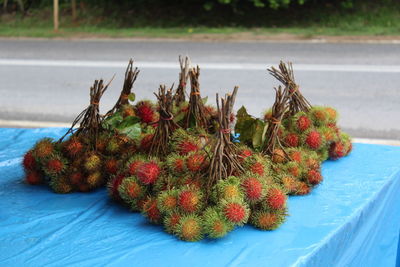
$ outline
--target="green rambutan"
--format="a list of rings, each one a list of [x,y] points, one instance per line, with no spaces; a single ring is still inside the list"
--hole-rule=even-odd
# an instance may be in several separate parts
[[[222,200],[229,201],[242,200],[244,196],[242,191],[240,187],[241,182],[239,178],[234,176],[230,176],[226,179],[222,179],[217,182],[213,191],[213,196],[214,200],[216,203]]]
[[[106,148],[106,152],[110,154],[115,154],[119,152],[122,146],[121,144],[121,140],[116,136],[113,136],[109,138]]]
[[[140,182],[141,182],[146,185],[153,184],[156,182],[159,177],[161,172],[161,168],[159,163],[154,160],[150,160],[152,161],[145,162],[137,167],[136,174],[136,175]]]
[[[186,170],[186,166],[184,157],[176,154],[171,154],[167,157],[166,161],[166,165],[171,173],[179,175],[185,172]]]
[[[324,139],[328,144],[333,142],[337,140],[338,138],[338,136],[336,130],[325,126],[323,126],[318,129],[319,133],[320,132]]]
[[[323,179],[321,173],[319,171],[312,169],[307,171],[307,174],[306,178],[309,183],[313,185],[315,185],[319,184],[322,180]]]
[[[158,209],[164,214],[168,214],[173,212],[177,208],[178,204],[178,191],[175,189],[171,190],[166,190],[162,192],[158,195],[157,200]]]
[[[178,205],[179,207],[183,212],[192,213],[196,212],[200,210],[203,204],[203,195],[201,191],[191,187],[185,187],[179,192],[178,197]]]
[[[290,147],[297,147],[299,144],[299,139],[300,139],[298,134],[296,133],[287,133],[285,136],[283,141],[284,141],[285,146]]]
[[[53,142],[52,139],[48,138],[43,138],[36,143],[32,151],[33,155],[36,159],[40,161],[51,156],[54,152],[55,151],[55,147]]]
[[[43,172],[44,170],[45,174],[51,177],[53,177],[62,174],[67,168],[68,164],[66,159],[57,154],[55,154],[46,160],[46,161],[43,167]]]
[[[257,202],[261,200],[264,196],[265,191],[264,190],[264,186],[262,182],[258,177],[251,176],[247,176],[243,179],[242,184],[242,188],[245,193],[246,199],[250,202]]]
[[[172,233],[176,233],[177,229],[177,227],[179,224],[182,217],[182,214],[177,211],[173,211],[165,216],[163,221],[165,230],[169,233],[174,234]]]
[[[285,206],[286,201],[286,197],[285,192],[280,188],[275,186],[271,186],[267,191],[266,196],[266,200],[265,202],[268,207],[274,209],[274,210],[281,209]]]
[[[24,155],[22,163],[25,170],[30,171],[32,171],[36,169],[37,164],[35,158],[34,158],[32,150],[30,150]]]
[[[92,172],[99,170],[100,170],[102,160],[100,156],[97,153],[93,152],[89,152],[85,157],[84,163],[84,167],[87,171]]]
[[[99,171],[95,171],[97,172],[90,173],[86,178],[86,183],[90,186],[88,187],[92,188],[98,187],[105,183],[105,180],[101,172]]]
[[[176,228],[176,233],[179,238],[185,241],[190,241],[192,242],[201,240],[203,237],[203,228],[202,221],[200,217],[194,214],[189,214],[191,215],[185,215],[180,218],[180,221]]]
[[[80,139],[81,138],[75,137],[77,136],[72,136],[71,138],[64,143],[64,149],[68,156],[72,158],[76,157],[78,155],[83,151],[84,147],[84,145]]]
[[[256,227],[263,230],[274,230],[278,228],[285,220],[286,213],[281,211],[269,211],[260,210],[252,212],[250,219],[250,222]]]
[[[309,114],[310,114],[312,119],[315,126],[320,126],[325,125],[327,124],[329,119],[329,115],[327,111],[324,107],[314,106],[310,109]]]
[[[121,198],[123,200],[128,204],[131,204],[137,200],[145,196],[146,192],[146,188],[140,184],[138,180],[134,177],[129,177],[117,176],[114,181],[113,188],[113,192],[114,191],[113,195],[116,195],[114,190],[118,190],[118,194]]]
[[[210,207],[205,211],[202,217],[204,228],[205,233],[211,238],[220,238],[224,236],[229,232],[233,230],[234,226],[232,223],[228,222],[222,214],[214,208]]]
[[[60,177],[55,177],[51,179],[49,184],[52,189],[55,193],[64,194],[69,193],[73,191],[73,188],[71,184],[69,184],[68,178],[64,176],[58,176]]]
[[[37,185],[43,183],[43,178],[40,172],[33,170],[28,170],[26,173],[25,181],[29,184],[32,185]]]
[[[250,210],[246,204],[242,202],[236,201],[232,202],[226,202],[222,203],[222,210],[223,214],[228,221],[236,225],[242,225],[246,223],[248,219],[250,211]]]
[[[157,204],[157,199],[154,197],[148,197],[146,201],[144,202],[143,207],[142,213],[148,218],[150,222],[157,224],[161,223],[162,217],[161,213],[158,209]]]
[[[302,170],[299,163],[295,161],[291,161],[286,164],[285,165],[285,169],[287,173],[296,178],[299,178],[302,172]]]
[[[197,172],[203,169],[208,165],[206,159],[205,155],[201,153],[191,153],[186,159],[186,166],[189,172]]]

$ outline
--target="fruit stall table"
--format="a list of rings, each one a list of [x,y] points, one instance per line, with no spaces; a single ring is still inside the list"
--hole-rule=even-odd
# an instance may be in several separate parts
[[[354,150],[349,156],[337,161],[328,161],[323,163],[324,182],[307,196],[290,197],[288,202],[289,214],[285,223],[275,231],[261,231],[250,226],[241,227],[219,240],[206,239],[195,243],[180,241],[175,237],[163,232],[160,226],[150,224],[143,216],[131,212],[109,199],[105,188],[89,193],[55,194],[48,187],[27,185],[23,180],[24,175],[21,165],[22,155],[41,137],[59,138],[67,129],[57,128],[31,129],[12,129],[2,128],[0,132],[0,266],[13,266],[73,265],[82,266],[107,265],[118,266],[310,266],[394,266],[399,263],[400,209],[400,147],[377,145],[354,144]]]

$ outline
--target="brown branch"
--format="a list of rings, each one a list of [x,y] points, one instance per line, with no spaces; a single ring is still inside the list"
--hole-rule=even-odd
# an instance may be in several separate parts
[[[179,56],[180,70],[181,70],[179,76],[179,84],[175,93],[174,98],[174,103],[177,107],[178,106],[186,100],[185,96],[186,92],[186,86],[189,78],[190,58],[186,56],[184,60],[181,56]]]

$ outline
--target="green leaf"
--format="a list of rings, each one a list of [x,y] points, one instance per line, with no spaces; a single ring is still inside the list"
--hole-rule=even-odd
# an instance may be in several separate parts
[[[208,100],[208,96],[207,96],[203,98],[202,97],[202,101],[204,105],[206,104]]]
[[[253,142],[252,141],[254,130],[253,124],[254,124],[256,120],[249,115],[246,110],[243,106],[238,110],[237,115],[237,122],[235,126],[235,131],[236,133],[240,133],[240,138],[239,138],[241,142],[249,143]]]
[[[141,128],[140,123],[135,123],[135,124],[122,128],[118,128],[118,132],[122,134],[125,134],[132,139],[136,139],[140,137],[141,133]]]
[[[184,119],[185,117],[185,112],[179,112],[176,116],[175,115],[173,120],[176,124],[177,123]]]
[[[132,116],[128,116],[124,118],[116,128],[119,130],[126,128],[138,123],[140,120],[140,118]]]
[[[133,102],[134,100],[135,102],[135,97],[136,97],[134,93],[130,93],[128,96],[129,101]]]
[[[123,118],[120,112],[117,112],[115,113],[103,121],[103,126],[105,129],[112,130],[116,128],[123,120]]]

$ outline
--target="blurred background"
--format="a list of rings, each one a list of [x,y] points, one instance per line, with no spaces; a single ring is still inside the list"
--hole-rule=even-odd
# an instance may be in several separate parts
[[[179,69],[178,55],[189,55],[193,64],[199,64],[201,69],[201,87],[203,95],[208,95],[212,104],[216,92],[222,93],[231,91],[236,84],[240,87],[235,108],[245,105],[253,115],[259,116],[273,104],[274,93],[273,88],[279,83],[265,71],[272,65],[277,66],[280,60],[293,62],[296,78],[304,95],[312,104],[334,106],[341,115],[340,123],[345,130],[356,137],[391,140],[400,140],[400,1],[396,0],[324,0],[189,0],[185,1],[137,0],[64,0],[45,1],[37,0],[0,0],[0,127],[67,126],[79,112],[87,106],[89,101],[88,90],[94,79],[110,79],[116,74],[111,86],[102,99],[102,111],[108,110],[116,101],[122,86],[124,71],[129,59],[133,58],[141,71],[133,88],[138,98],[154,99],[152,94],[160,84],[170,85],[177,82]]]

